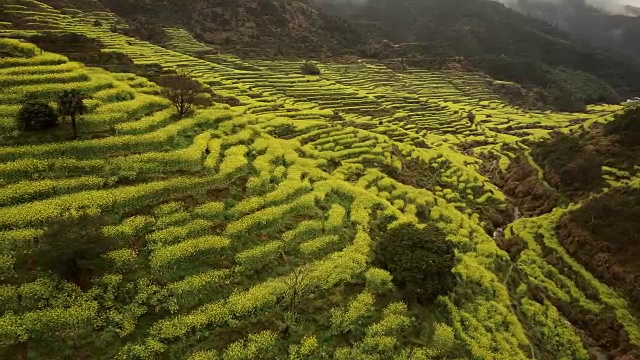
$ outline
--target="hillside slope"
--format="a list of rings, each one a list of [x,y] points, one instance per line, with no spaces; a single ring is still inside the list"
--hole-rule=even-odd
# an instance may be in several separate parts
[[[500,79],[543,88],[549,97],[546,102],[562,110],[577,110],[581,104],[607,101],[611,102],[640,93],[640,66],[638,62],[574,41],[566,34],[547,23],[527,17],[495,1],[481,0],[405,0],[401,1],[373,0],[349,6],[350,2],[253,0],[247,1],[162,1],[100,0],[102,4],[135,25],[133,34],[163,45],[167,39],[161,26],[177,26],[187,28],[200,40],[240,55],[258,57],[327,57],[350,54],[381,59],[405,59],[410,66],[429,67],[444,67],[451,57],[465,57],[472,66]],[[587,73],[596,77],[589,77],[575,71]],[[558,82],[559,77],[572,80]],[[603,83],[614,88],[608,90]]]
[[[121,19],[102,8],[72,9],[63,3],[59,9],[35,0],[15,0],[0,9],[13,22],[2,22],[2,36],[16,38],[73,33],[95,40],[84,55],[119,53],[137,67],[181,72],[207,87],[218,102],[179,120],[156,84],[136,75],[95,68],[16,40],[0,40],[0,125],[0,357],[4,359],[326,359],[427,359],[431,358],[494,359],[587,359],[597,355],[624,360],[639,356],[640,323],[634,309],[635,295],[617,291],[580,264],[590,255],[573,257],[562,245],[555,227],[574,205],[560,203],[536,216],[521,217],[517,207],[522,194],[537,199],[557,190],[533,150],[555,130],[572,136],[611,122],[623,108],[617,105],[589,106],[584,113],[529,111],[505,102],[493,90],[496,81],[478,73],[414,68],[399,73],[372,59],[350,63],[320,62],[320,76],[302,76],[298,60],[251,59],[223,53],[192,56],[207,46],[183,28],[171,27],[171,50],[112,30]],[[376,262],[373,252],[389,225],[415,224],[432,230],[455,249],[455,283],[451,291],[430,302],[410,301],[405,287]],[[79,120],[80,138],[71,142],[66,123],[47,133],[20,132],[15,119],[25,98],[53,102],[61,90],[78,89],[93,97]],[[612,189],[640,189],[639,168],[614,164],[602,169],[603,184],[593,195]],[[513,175],[521,166],[538,187],[520,188],[524,182]],[[99,252],[91,265],[72,257]],[[59,243],[84,253],[69,252]]]
[[[403,45],[401,51],[411,65],[423,66],[451,56],[464,56],[474,67],[484,71],[496,78],[541,87],[549,97],[548,104],[563,110],[579,110],[579,103],[607,102],[616,101],[617,95],[602,82],[607,83],[621,95],[628,96],[638,92],[640,84],[632,74],[637,74],[640,69],[639,63],[575,42],[566,34],[549,24],[524,16],[494,1],[476,0],[464,1],[460,0],[446,1],[437,0],[421,1],[406,0],[398,2],[381,0],[372,0],[347,15],[360,28],[367,32]]]
[[[565,0],[557,2],[546,2],[526,0],[514,1],[513,7],[520,11],[553,24],[566,31],[574,37],[583,41],[592,43],[598,46],[611,49],[624,54],[640,59],[640,50],[637,45],[640,41],[640,9],[628,5],[625,12],[620,14],[624,9],[620,8],[618,12],[612,14],[603,9],[598,9],[588,5],[585,0]]]

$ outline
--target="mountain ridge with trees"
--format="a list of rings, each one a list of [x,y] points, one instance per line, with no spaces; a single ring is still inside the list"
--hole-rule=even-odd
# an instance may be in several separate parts
[[[516,82],[532,90],[537,89],[542,96],[540,101],[555,109],[568,111],[583,110],[584,104],[604,102],[614,103],[640,93],[640,62],[630,57],[574,39],[569,34],[549,23],[529,17],[498,2],[485,0],[405,0],[401,1],[371,0],[358,5],[348,2],[331,2],[311,0],[278,1],[274,0],[201,1],[197,0],[178,1],[86,0],[94,2],[97,8],[108,8],[126,21],[120,27],[122,32],[162,45],[166,44],[167,38],[164,28],[168,26],[183,26],[199,40],[219,50],[256,58],[291,58],[342,59],[346,57],[364,57],[421,68],[449,68],[455,59],[465,58],[463,68],[484,72],[497,79]],[[64,0],[45,0],[53,5]],[[558,83],[559,74],[561,79],[569,79],[562,84]]]

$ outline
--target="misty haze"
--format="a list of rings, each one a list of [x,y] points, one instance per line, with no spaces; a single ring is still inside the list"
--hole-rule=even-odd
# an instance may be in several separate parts
[[[0,0],[0,360],[445,360],[640,360],[640,45],[640,0]]]

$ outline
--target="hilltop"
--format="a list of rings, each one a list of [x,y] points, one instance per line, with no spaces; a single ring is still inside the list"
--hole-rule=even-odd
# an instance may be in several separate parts
[[[637,206],[640,172],[637,155],[638,109],[626,104],[589,105],[578,113],[525,108],[506,100],[499,89],[520,86],[463,68],[408,66],[399,70],[376,58],[330,59],[308,63],[298,59],[241,56],[209,43],[185,24],[162,25],[162,40],[145,39],[105,2],[14,0],[0,5],[0,297],[0,356],[4,359],[447,359],[633,359],[640,356],[636,254],[624,250],[637,240]],[[164,84],[178,76],[204,100],[191,112],[179,113]],[[84,98],[77,114],[77,135],[59,114],[69,112],[63,95],[75,90]],[[27,129],[20,120],[27,109],[54,122],[43,129]]]

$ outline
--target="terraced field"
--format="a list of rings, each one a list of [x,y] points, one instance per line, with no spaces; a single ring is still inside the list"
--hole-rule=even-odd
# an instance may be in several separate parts
[[[572,204],[539,217],[514,219],[510,200],[489,176],[506,173],[517,155],[529,154],[529,144],[556,130],[571,134],[611,120],[621,106],[593,106],[584,114],[527,111],[504,102],[488,88],[492,80],[473,73],[414,70],[399,73],[366,59],[354,64],[319,63],[322,76],[299,75],[300,61],[245,60],[229,55],[209,53],[183,29],[171,28],[168,34],[175,37],[171,50],[109,31],[118,18],[109,13],[55,8],[34,0],[13,0],[0,4],[6,22],[0,23],[2,37],[20,38],[31,34],[77,32],[101,41],[108,51],[122,52],[139,64],[157,64],[167,70],[178,70],[203,83],[225,101],[178,121],[170,103],[158,95],[159,87],[145,78],[86,67],[57,54],[43,52],[27,43],[4,45],[26,56],[0,58],[0,123],[3,145],[0,149],[0,346],[6,358],[231,359],[523,359],[527,358],[588,359],[595,346],[585,324],[570,319],[571,308],[590,320],[606,313],[622,340],[610,347],[626,350],[640,346],[640,322],[621,295],[595,278],[560,246],[554,229],[561,215],[580,204]],[[444,231],[456,249],[456,285],[452,293],[429,305],[407,306],[392,286],[389,272],[373,267],[371,252],[380,222],[431,224]],[[36,249],[38,240],[54,221],[88,216],[107,219],[102,231],[116,246],[103,256],[110,264],[104,274],[81,286],[48,275],[19,282],[18,259]],[[92,96],[87,114],[80,119],[80,140],[26,144],[14,121],[24,96],[50,101],[64,89],[80,89]],[[608,167],[609,187],[640,187],[640,176]],[[516,262],[491,237],[504,227],[506,238],[520,239],[522,251]],[[466,119],[469,110],[477,115],[474,123]]]

